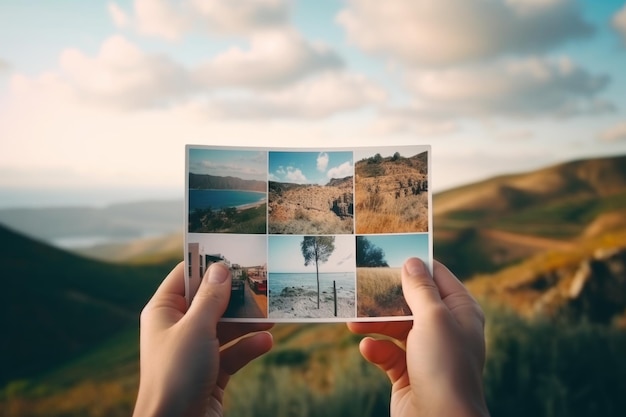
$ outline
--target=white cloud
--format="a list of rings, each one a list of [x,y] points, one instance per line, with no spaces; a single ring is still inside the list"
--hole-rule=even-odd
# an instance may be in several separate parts
[[[202,65],[193,73],[199,84],[212,88],[229,86],[244,87],[273,87],[290,83],[303,77],[324,70],[341,68],[343,63],[340,57],[327,47],[309,42],[303,38],[294,30],[276,30],[257,33],[251,37],[250,48],[246,51],[236,46],[217,56],[209,62]]]
[[[130,23],[130,19],[126,13],[120,8],[118,4],[113,2],[109,2],[107,6],[108,11],[111,18],[116,27],[123,28],[127,27]]]
[[[606,111],[611,107],[610,103],[604,103],[594,97],[608,85],[609,77],[602,75],[594,75],[565,58],[553,60],[538,58],[500,62],[492,65],[484,65],[468,68],[421,72],[415,71],[407,76],[407,85],[414,95],[417,103],[415,109],[418,113],[432,117],[469,117],[498,116],[531,117],[569,116],[580,113]]]
[[[332,168],[328,170],[327,176],[329,179],[336,178],[343,178],[354,175],[354,171],[352,163],[350,161],[346,161],[338,166]]]
[[[381,136],[386,136],[391,134],[406,133],[427,137],[439,136],[444,135],[458,131],[460,127],[458,122],[454,121],[452,117],[439,117],[435,115],[426,115],[422,107],[407,106],[402,108],[383,109],[378,117],[371,125],[370,130],[375,134]]]
[[[87,56],[77,49],[67,49],[61,54],[60,65],[67,82],[74,87],[79,94],[86,98],[126,108],[160,105],[184,95],[191,89],[186,70],[165,56],[145,54],[136,46],[120,36],[113,36],[104,42],[97,56],[93,58]]]
[[[232,34],[241,34],[250,33],[258,29],[280,26],[287,22],[290,10],[290,3],[286,0],[231,0],[227,1],[219,0],[192,0],[190,4],[193,11],[199,14],[202,20],[201,24],[210,32]]]
[[[140,34],[164,38],[164,39],[173,40],[180,38],[183,34],[191,30],[193,26],[193,18],[191,12],[187,10],[187,4],[178,2],[166,0],[134,0],[135,23],[135,27]]]
[[[624,44],[626,47],[626,3],[613,17],[611,22],[614,29],[619,33]]]
[[[200,104],[198,111],[207,117],[219,119],[264,119],[268,118],[315,119],[329,117],[335,114],[364,108],[370,105],[382,102],[386,97],[386,92],[361,75],[333,72],[328,72],[313,78],[309,78],[294,85],[272,91],[259,92],[253,95],[239,95],[235,97],[216,97],[208,103]]]
[[[306,177],[300,169],[289,166],[289,167],[286,168],[285,179],[290,182],[297,183],[306,183],[307,181]]]
[[[140,34],[158,37],[169,40],[179,39],[186,34],[192,32],[231,35],[246,35],[260,29],[282,26],[286,23],[290,12],[289,3],[285,0],[186,0],[182,1],[170,0],[134,0],[134,15],[132,19],[137,30]],[[110,13],[115,22],[121,16],[118,12]]]
[[[325,172],[327,168],[329,161],[329,157],[328,153],[324,152],[322,152],[318,154],[317,161],[317,170],[321,172]]]
[[[599,134],[599,141],[610,143],[622,142],[626,142],[626,122],[622,122],[608,128]]]
[[[592,27],[584,20],[574,1],[566,0],[413,0],[394,1],[364,0],[348,0],[348,5],[336,18],[345,29],[349,40],[367,52],[387,56],[405,64],[419,66],[442,66],[482,60],[503,55],[545,51],[573,38],[587,36],[593,32]]]

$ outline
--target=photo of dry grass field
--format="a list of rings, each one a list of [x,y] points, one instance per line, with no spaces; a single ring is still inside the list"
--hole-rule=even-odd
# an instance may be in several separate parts
[[[410,157],[406,157],[398,152],[385,157],[378,153],[361,159],[355,163],[355,213],[356,233],[362,234],[377,233],[406,233],[427,232],[429,228],[429,193],[428,154],[425,150]]]
[[[379,268],[357,268],[357,292],[358,296],[357,313],[358,317],[408,316],[412,314],[404,298],[401,283],[400,268]]]
[[[380,235],[356,236],[357,293],[357,317],[385,317],[410,316],[411,312],[404,298],[401,281],[401,267],[406,259],[413,256],[420,258],[430,264],[428,234],[415,234],[411,235]]]

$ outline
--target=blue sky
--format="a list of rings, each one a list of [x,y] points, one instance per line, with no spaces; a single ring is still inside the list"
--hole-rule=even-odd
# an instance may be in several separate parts
[[[626,6],[624,0],[398,0],[390,3],[377,0],[232,0],[114,0],[103,2],[68,0],[62,2],[6,0],[0,2],[0,205],[42,205],[79,200],[95,203],[97,199],[183,197],[185,143],[228,146],[318,147],[329,153],[332,147],[432,144],[433,188],[437,191],[498,174],[527,171],[574,159],[626,153]]]
[[[269,152],[269,179],[275,181],[302,184],[314,184],[325,185],[333,178],[342,178],[354,175],[353,159],[352,152],[327,151],[315,152],[280,152]]]
[[[303,236],[278,236],[270,235],[268,239],[268,271],[278,273],[316,273],[315,265],[305,266],[300,246]],[[347,272],[355,272],[355,237],[352,235],[337,235],[335,238],[335,249],[327,262],[319,265],[319,269],[321,273]]]
[[[366,238],[374,245],[382,249],[385,255],[385,259],[390,267],[400,268],[409,257],[418,257],[426,262],[430,262],[429,249],[428,234],[407,234],[405,235],[367,235]]]

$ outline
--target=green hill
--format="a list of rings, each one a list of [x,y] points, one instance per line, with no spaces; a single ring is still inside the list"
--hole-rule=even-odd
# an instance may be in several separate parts
[[[501,176],[434,195],[435,256],[448,264],[463,277],[469,277],[477,273],[491,272],[551,248],[563,248],[588,235],[592,226],[594,235],[626,226],[626,156],[620,156],[576,161],[522,174]]]
[[[55,366],[85,352],[124,329],[137,326],[139,313],[159,283],[172,266],[172,261],[163,264],[140,266],[116,265],[85,259],[51,247],[18,234],[0,225],[0,263],[2,267],[1,278],[5,296],[0,308],[0,325],[3,330],[3,336],[0,340],[0,386],[11,380],[30,377]]]

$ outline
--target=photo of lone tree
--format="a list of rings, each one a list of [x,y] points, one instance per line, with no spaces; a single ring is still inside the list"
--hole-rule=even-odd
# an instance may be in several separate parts
[[[330,255],[334,252],[335,248],[334,244],[335,240],[335,236],[304,236],[301,245],[301,249],[305,262],[304,261],[305,266],[311,265],[314,263],[316,268],[317,290],[317,307],[319,310],[320,304],[320,292],[319,269],[319,265],[328,261]]]
[[[376,246],[364,236],[359,236],[356,240],[356,251],[357,267],[390,267],[385,259],[385,254],[382,248]]]

